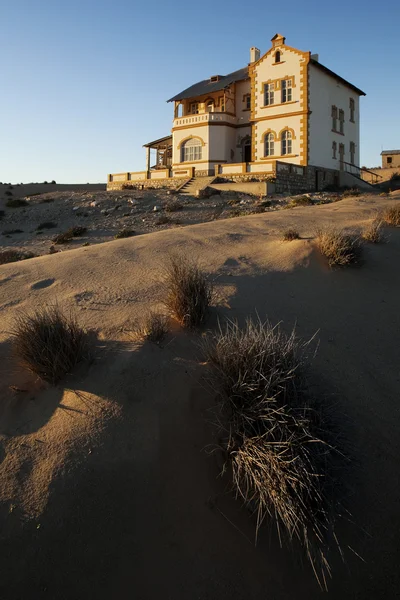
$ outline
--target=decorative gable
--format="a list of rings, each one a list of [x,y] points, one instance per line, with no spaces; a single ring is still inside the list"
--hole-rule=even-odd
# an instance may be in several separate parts
[[[273,49],[274,48],[277,48],[285,44],[285,42],[286,38],[280,34],[277,33],[271,40]]]

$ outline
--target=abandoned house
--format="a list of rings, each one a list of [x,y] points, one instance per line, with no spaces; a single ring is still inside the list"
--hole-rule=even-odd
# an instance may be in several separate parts
[[[381,152],[382,160],[382,168],[395,168],[393,167],[399,168],[400,166],[400,150],[385,150]]]

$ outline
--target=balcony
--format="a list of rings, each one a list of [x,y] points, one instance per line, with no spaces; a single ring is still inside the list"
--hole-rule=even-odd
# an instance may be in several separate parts
[[[232,124],[234,125],[238,123],[238,118],[229,114],[222,112],[204,112],[206,113],[193,114],[189,114],[185,116],[179,117],[174,119],[173,123],[173,127],[189,126],[193,124],[202,124],[206,125],[211,122],[218,122]]]

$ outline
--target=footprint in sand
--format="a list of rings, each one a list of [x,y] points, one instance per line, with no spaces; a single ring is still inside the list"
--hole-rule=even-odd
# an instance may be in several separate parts
[[[39,289],[43,289],[51,286],[55,281],[55,279],[50,279],[45,279],[37,282],[31,285],[31,289],[35,290]]]

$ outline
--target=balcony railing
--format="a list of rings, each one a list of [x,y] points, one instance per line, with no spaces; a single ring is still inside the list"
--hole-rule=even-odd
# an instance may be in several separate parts
[[[206,124],[210,122],[223,122],[232,124],[236,124],[238,121],[237,117],[227,114],[223,112],[205,112],[207,113],[192,114],[180,117],[174,119],[173,126],[176,127],[194,124],[202,123]]]

